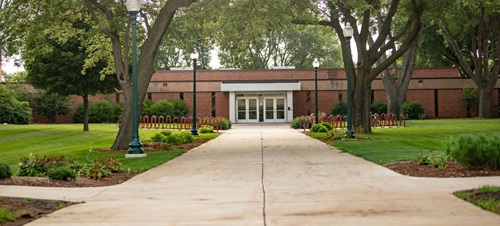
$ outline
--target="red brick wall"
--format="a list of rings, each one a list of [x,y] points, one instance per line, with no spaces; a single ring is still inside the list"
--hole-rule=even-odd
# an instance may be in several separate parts
[[[216,117],[220,117],[229,118],[229,93],[225,92],[217,92],[216,95],[216,107],[215,105],[216,111]]]
[[[151,100],[154,102],[156,102],[160,100],[175,100],[180,99],[180,93],[151,93]]]
[[[463,118],[467,117],[467,114],[464,101],[461,98],[461,90],[438,90],[438,118]]]
[[[434,90],[409,90],[407,91],[406,100],[409,101],[416,101],[423,105],[424,109],[425,117],[428,118],[435,118],[434,101]]]

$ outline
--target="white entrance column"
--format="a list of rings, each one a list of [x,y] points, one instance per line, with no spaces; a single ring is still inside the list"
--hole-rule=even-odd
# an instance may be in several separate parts
[[[235,93],[236,92],[233,91],[229,92],[229,119],[233,124],[236,123],[236,102]]]
[[[291,122],[293,119],[293,91],[287,91],[286,105],[286,109],[287,115],[286,120],[287,122]]]

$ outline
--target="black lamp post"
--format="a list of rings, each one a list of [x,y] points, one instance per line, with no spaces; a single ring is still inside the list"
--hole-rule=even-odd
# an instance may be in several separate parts
[[[197,119],[196,108],[196,66],[198,57],[198,53],[196,52],[195,52],[191,54],[191,58],[193,61],[193,108],[192,125],[191,134],[195,136],[198,136],[198,132],[196,123]]]
[[[319,62],[317,58],[315,58],[313,62],[313,64],[315,75],[315,123],[317,124],[319,123],[318,106],[318,86],[317,71],[319,66]]]
[[[347,127],[346,134],[348,138],[353,138],[355,137],[352,129],[352,81],[351,83],[352,77],[352,60],[350,42],[351,37],[352,39],[353,33],[354,32],[349,22],[347,22],[345,27],[343,30],[343,35],[344,35],[346,39],[347,49],[347,60],[346,68],[347,76],[347,90],[348,94],[347,101]]]
[[[132,141],[129,145],[130,148],[126,157],[129,158],[145,157],[147,156],[142,149],[142,145],[139,139],[138,128],[139,121],[138,108],[138,99],[137,76],[137,69],[136,36],[136,17],[140,9],[141,5],[140,0],[127,0],[126,5],[127,9],[130,13],[132,26],[132,108],[133,112],[132,116],[133,120],[132,131]]]

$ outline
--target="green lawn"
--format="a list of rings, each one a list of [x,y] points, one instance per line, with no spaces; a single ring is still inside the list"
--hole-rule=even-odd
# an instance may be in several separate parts
[[[411,120],[407,121],[407,126],[403,128],[374,128],[372,134],[362,134],[361,137],[367,137],[370,139],[358,140],[348,140],[331,143],[337,147],[344,151],[364,158],[378,164],[383,164],[393,162],[411,160],[419,151],[436,150],[443,150],[443,143],[449,137],[464,133],[500,133],[500,119],[438,119],[434,120]],[[312,136],[317,138],[328,136],[320,133]]]
[[[102,149],[108,149],[114,142],[118,129],[116,124],[91,124],[89,132],[84,132],[82,124],[71,124],[43,125],[0,125],[0,161],[9,164],[15,173],[20,158],[31,153],[35,155],[61,155],[70,156],[80,161],[84,161],[91,150]],[[182,151],[165,151],[161,152],[148,152],[147,158],[133,159],[124,159],[125,153],[104,153],[90,152],[91,157],[99,157],[114,156],[120,159],[123,164],[125,169],[129,169],[133,171],[150,169],[182,154]],[[150,140],[153,135],[160,132],[159,130],[149,130],[141,129],[139,131],[140,141]],[[211,139],[218,135],[208,134],[200,134],[199,139]]]

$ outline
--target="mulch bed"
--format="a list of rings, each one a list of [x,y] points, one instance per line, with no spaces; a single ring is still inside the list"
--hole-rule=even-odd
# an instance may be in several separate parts
[[[443,178],[466,177],[489,176],[500,176],[500,170],[487,171],[489,170],[480,170],[466,169],[464,168],[454,161],[448,161],[448,166],[446,169],[442,169],[434,167],[427,165],[420,165],[413,161],[408,162],[402,162],[383,165],[387,168],[404,175],[420,177],[434,177]]]

